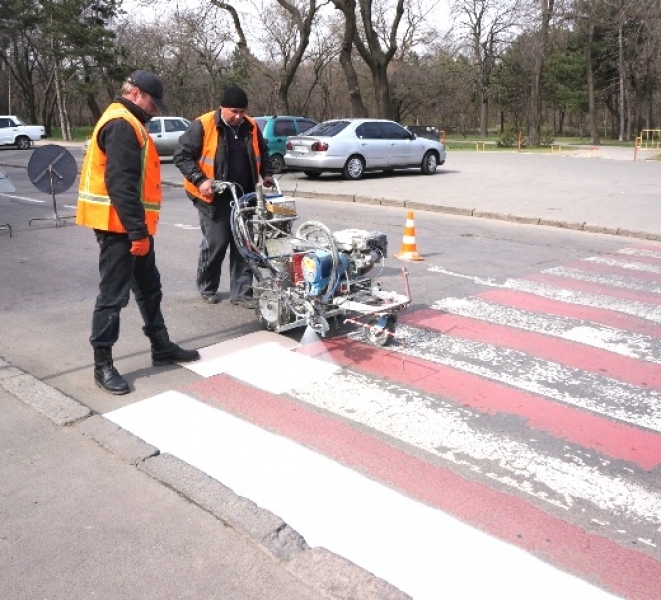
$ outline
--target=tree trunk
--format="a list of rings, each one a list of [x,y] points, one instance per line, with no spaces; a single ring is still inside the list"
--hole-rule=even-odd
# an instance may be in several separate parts
[[[590,143],[594,145],[599,145],[600,143],[598,128],[594,84],[594,76],[592,60],[592,41],[594,33],[594,24],[590,21],[589,28],[589,32],[587,37],[585,50],[586,54],[587,85],[588,89],[588,95],[589,117],[591,138]]]
[[[481,95],[480,118],[480,136],[486,138],[488,135],[488,90],[483,87],[482,86],[480,94]]]
[[[531,87],[528,126],[528,143],[532,146],[538,146],[540,141],[541,119],[541,83],[548,45],[550,21],[554,10],[554,0],[540,0],[540,27],[536,37],[536,43],[533,71],[531,79]]]
[[[372,71],[379,117],[394,120],[396,120],[396,111],[391,101],[390,91],[390,87],[387,75],[387,65],[380,63],[373,66]]]
[[[339,60],[344,73],[347,84],[350,102],[351,106],[352,116],[362,118],[368,117],[368,111],[362,100],[358,79],[352,59],[353,41],[356,31],[355,8],[355,0],[345,0],[344,4],[334,3],[337,7],[342,6],[342,10],[345,19],[343,41],[339,56]]]
[[[71,141],[72,138],[70,124],[68,118],[68,114],[66,110],[65,102],[62,91],[62,83],[60,78],[60,74],[57,57],[53,53],[54,87],[55,89],[56,103],[63,141]]]
[[[618,141],[624,141],[626,124],[625,103],[625,76],[623,32],[622,18],[621,11],[618,21],[618,56],[619,102],[619,130]],[[622,10],[620,6],[620,11]]]

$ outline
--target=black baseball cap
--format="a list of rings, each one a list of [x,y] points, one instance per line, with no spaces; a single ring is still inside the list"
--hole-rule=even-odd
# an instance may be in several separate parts
[[[135,70],[127,79],[128,82],[151,96],[155,104],[162,113],[168,110],[163,98],[163,82],[159,77],[150,71],[142,70]]]

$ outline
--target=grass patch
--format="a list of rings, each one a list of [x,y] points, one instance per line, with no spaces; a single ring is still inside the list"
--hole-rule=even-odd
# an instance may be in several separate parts
[[[91,135],[93,131],[94,127],[90,126],[83,127],[71,127],[71,133],[74,141],[78,141],[83,142],[87,140]],[[52,142],[55,143],[59,140],[63,140],[62,132],[61,128],[57,127],[52,127]]]

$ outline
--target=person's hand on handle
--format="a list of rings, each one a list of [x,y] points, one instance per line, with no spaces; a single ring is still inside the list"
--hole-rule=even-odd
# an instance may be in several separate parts
[[[200,194],[207,198],[213,198],[214,192],[212,185],[212,179],[205,179],[198,187]]]

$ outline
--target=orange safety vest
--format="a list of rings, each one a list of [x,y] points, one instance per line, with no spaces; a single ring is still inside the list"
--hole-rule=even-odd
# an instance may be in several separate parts
[[[217,130],[215,118],[216,111],[211,111],[200,116],[198,119],[201,123],[203,128],[203,143],[200,156],[197,161],[198,166],[205,176],[209,179],[215,179],[214,166],[215,158],[217,150],[219,136]],[[252,118],[245,115],[245,120],[252,124],[252,145],[257,174],[258,177],[261,169],[261,155],[257,130],[257,124]],[[198,188],[191,182],[184,178],[184,189],[197,198],[208,203],[212,202],[214,197],[208,198],[200,194]]]
[[[140,194],[140,199],[144,207],[146,224],[149,234],[155,235],[159,219],[162,196],[160,168],[160,160],[154,144],[143,124],[125,107],[120,103],[115,102],[108,107],[96,125],[82,167],[77,205],[76,224],[110,232],[127,233],[110,199],[105,183],[105,176],[107,157],[98,144],[98,133],[105,124],[114,119],[123,118],[132,125],[141,148],[142,176]]]

